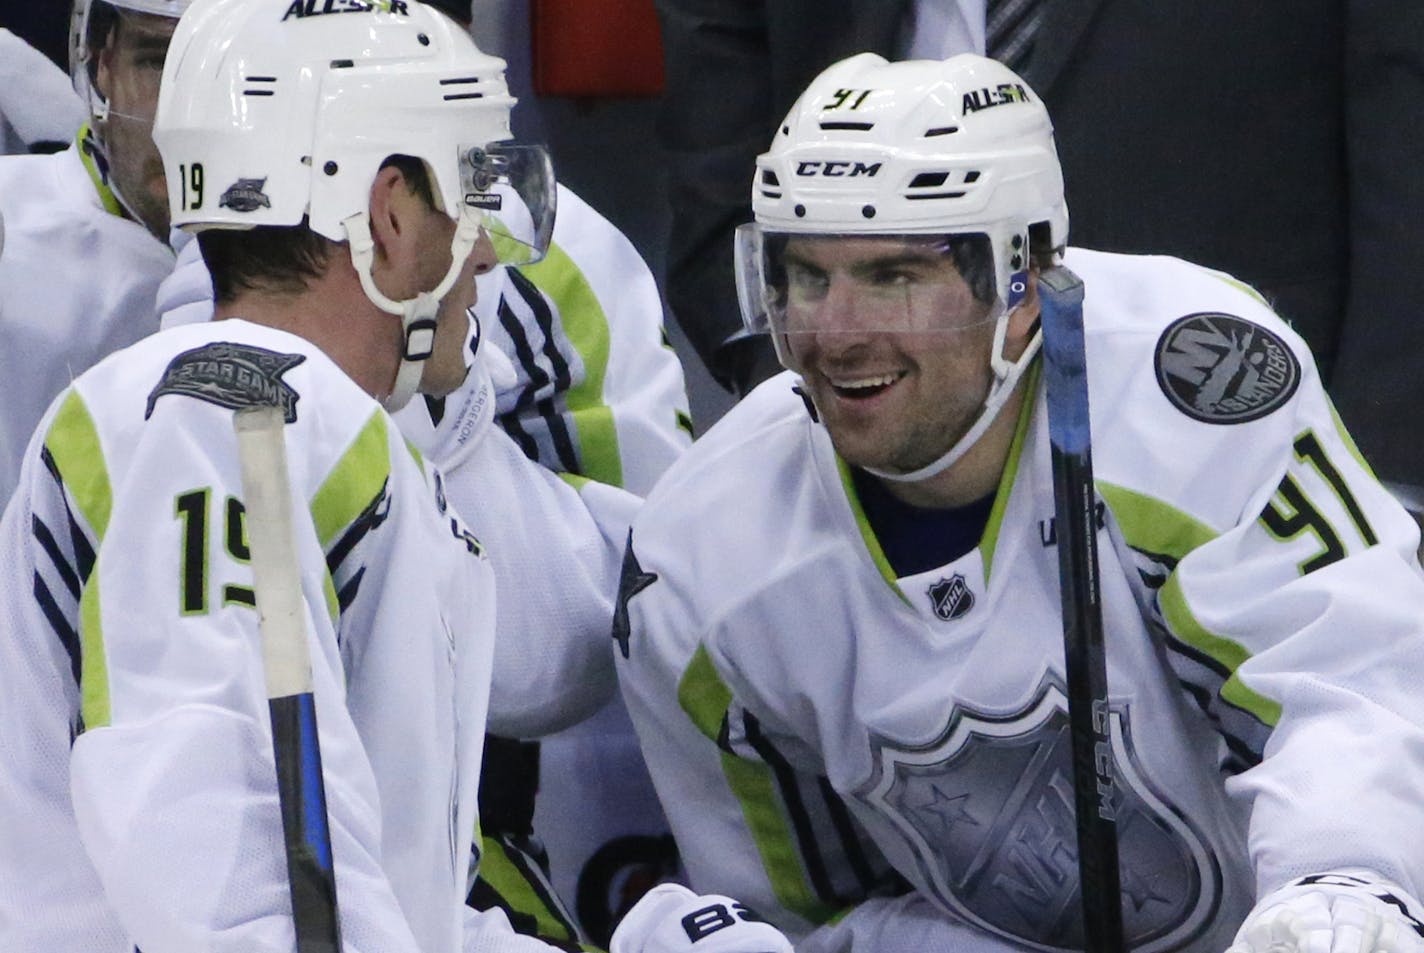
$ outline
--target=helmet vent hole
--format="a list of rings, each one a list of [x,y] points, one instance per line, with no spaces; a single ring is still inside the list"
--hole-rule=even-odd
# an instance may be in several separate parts
[[[824,131],[869,131],[873,129],[875,124],[871,122],[829,121],[824,121],[819,124],[820,129]]]
[[[964,180],[963,180],[965,184],[971,184],[977,181],[980,176],[980,172],[976,170],[972,170],[965,173]]]
[[[335,69],[339,69],[352,68],[354,65],[354,61],[349,59],[340,59],[331,61],[330,68]]]
[[[918,174],[910,183],[909,188],[920,188],[937,187],[943,185],[948,177],[948,172],[927,172]]]
[[[927,129],[924,135],[927,138],[941,136],[959,132],[959,127],[951,125]]]
[[[779,187],[779,179],[773,171],[767,170],[762,170],[762,183],[767,186],[775,187]]]

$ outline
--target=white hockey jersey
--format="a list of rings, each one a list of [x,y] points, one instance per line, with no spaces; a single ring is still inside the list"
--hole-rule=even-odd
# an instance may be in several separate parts
[[[82,143],[57,154],[0,156],[0,215],[4,219],[5,239],[0,255],[0,417],[0,506],[13,492],[29,437],[52,399],[78,375],[109,354],[157,330],[155,290],[174,265],[174,253],[139,224],[125,218],[82,147]]]
[[[544,261],[517,269],[499,268],[478,278],[476,311],[484,335],[515,364],[516,381],[496,394],[497,421],[504,432],[481,435],[488,397],[477,377],[440,402],[417,399],[395,416],[404,434],[445,471],[450,499],[491,551],[499,588],[499,632],[489,727],[495,734],[544,740],[536,829],[548,847],[556,891],[570,900],[590,859],[613,839],[662,837],[667,831],[617,692],[607,636],[624,537],[641,497],[692,441],[683,370],[663,331],[661,298],[651,272],[626,237],[571,190],[558,186],[558,213],[549,252]],[[158,294],[164,327],[208,319],[211,284],[194,241],[179,247],[178,266]]]
[[[492,650],[493,576],[478,541],[445,506],[438,471],[424,468],[385,412],[309,342],[282,332],[232,319],[156,334],[94,367],[56,400],[25,455],[22,483],[0,522],[0,936],[6,953],[83,950],[99,953],[290,950],[294,940],[231,407],[257,401],[286,407],[289,469],[345,950],[423,953],[495,948],[465,932],[464,906]]]
[[[847,470],[783,373],[736,407],[669,471],[636,518],[620,596],[621,684],[695,888],[738,897],[799,937],[800,951],[1082,949],[1051,468],[1042,387],[1035,379],[979,547],[943,567],[896,579],[860,505]],[[1302,341],[1252,293],[1226,276],[1175,260],[1071,250],[1066,263],[1083,278],[1104,615],[1125,929],[1133,950],[1221,953],[1258,895],[1300,875],[1344,867],[1371,868],[1418,897],[1424,886],[1424,709],[1424,596],[1414,524],[1373,477],[1335,417]]]

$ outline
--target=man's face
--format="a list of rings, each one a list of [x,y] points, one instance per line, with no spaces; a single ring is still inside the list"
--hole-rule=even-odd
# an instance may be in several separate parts
[[[110,165],[110,177],[130,209],[157,238],[167,240],[170,219],[162,161],[151,137],[165,55],[177,21],[168,17],[122,11],[97,57],[96,87],[109,103],[109,114],[100,131]]]
[[[476,298],[475,276],[493,268],[497,262],[489,238],[482,232],[451,288],[440,301],[434,349],[423,370],[420,388],[421,393],[436,397],[448,395],[462,384],[467,372],[464,351],[469,325],[467,310],[474,305]],[[422,288],[433,289],[444,276],[451,262],[450,245],[456,225],[448,216],[432,209],[423,229],[422,244],[426,247],[421,258],[424,273],[421,278]]]
[[[991,305],[975,299],[943,246],[933,241],[898,237],[791,237],[784,253],[787,285],[784,344],[841,456],[850,464],[907,473],[936,460],[964,435],[976,419],[992,381],[990,358],[994,332]]]

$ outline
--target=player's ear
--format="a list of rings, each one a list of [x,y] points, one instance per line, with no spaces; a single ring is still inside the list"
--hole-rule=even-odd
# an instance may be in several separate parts
[[[418,225],[424,214],[423,203],[411,188],[401,170],[392,164],[378,170],[372,184],[369,197],[370,229],[375,248],[372,272],[379,288],[404,286],[419,268]],[[398,292],[396,297],[408,296]]]

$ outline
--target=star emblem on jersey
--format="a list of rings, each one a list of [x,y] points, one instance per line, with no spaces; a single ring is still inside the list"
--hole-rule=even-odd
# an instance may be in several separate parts
[[[1157,379],[1166,398],[1190,418],[1209,424],[1232,424],[1248,422],[1266,416],[1284,404],[1294,393],[1301,379],[1301,363],[1278,335],[1246,319],[1223,313],[1196,313],[1179,318],[1165,329],[1158,341],[1154,358]]]
[[[901,839],[896,851],[917,869],[916,883],[946,908],[1018,946],[1057,953],[1083,949],[1067,696],[1057,674],[1045,675],[1034,697],[1017,711],[979,712],[955,709],[937,737],[911,742],[871,736],[872,775],[854,795],[887,823],[887,835]],[[1113,707],[1113,805],[1118,831],[1124,929],[1130,948],[1161,951],[1187,948],[1221,915],[1221,868],[1205,838],[1177,805],[1146,776],[1132,749],[1128,707]]]
[[[963,575],[957,573],[947,579],[941,579],[929,587],[927,594],[930,599],[935,615],[942,620],[949,621],[961,618],[971,610],[975,602],[975,598]]]
[[[240,213],[251,212],[263,207],[270,208],[272,203],[263,190],[267,177],[261,178],[242,178],[227,188],[219,199],[219,207],[226,207]]]
[[[644,572],[638,561],[632,545],[632,533],[630,529],[625,551],[612,626],[612,638],[617,644],[624,659],[629,658],[629,642],[631,631],[628,610],[628,603],[631,598],[658,580],[658,574]]]
[[[292,387],[281,379],[281,375],[304,361],[306,355],[282,353],[235,342],[213,342],[177,355],[167,366],[158,384],[148,397],[145,419],[151,416],[158,398],[167,394],[187,396],[233,410],[251,406],[276,406],[283,410],[285,423],[296,422],[296,404],[300,396]]]

